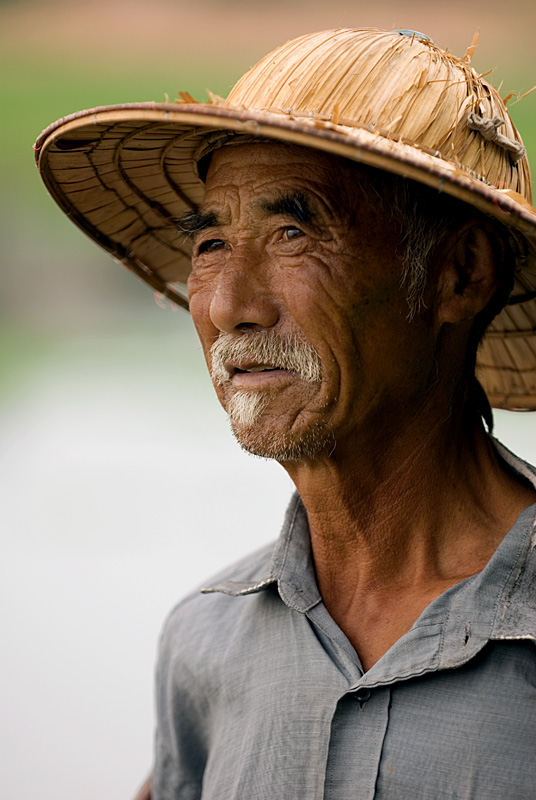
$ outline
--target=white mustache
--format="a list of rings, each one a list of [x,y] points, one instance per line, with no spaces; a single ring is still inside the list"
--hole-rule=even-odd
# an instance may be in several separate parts
[[[230,379],[226,364],[252,362],[295,372],[304,380],[312,383],[319,382],[321,378],[321,363],[317,352],[309,342],[295,335],[287,336],[270,332],[247,331],[238,335],[223,332],[211,347],[211,356],[212,360],[211,373],[212,380],[218,385],[222,385]]]

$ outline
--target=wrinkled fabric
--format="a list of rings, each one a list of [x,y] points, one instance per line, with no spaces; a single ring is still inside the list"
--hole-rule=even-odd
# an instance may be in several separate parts
[[[527,800],[536,796],[536,504],[524,510],[483,571],[450,588],[427,607],[408,632],[365,674],[355,650],[326,610],[316,584],[305,511],[297,494],[291,501],[279,541],[234,565],[199,591],[188,596],[170,614],[162,634],[157,672],[157,724],[153,800],[479,800]],[[536,485],[536,472],[496,443],[501,455],[515,469]]]

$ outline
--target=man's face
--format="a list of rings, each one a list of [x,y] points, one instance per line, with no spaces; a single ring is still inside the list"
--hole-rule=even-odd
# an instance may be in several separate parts
[[[407,301],[401,286],[401,243],[386,211],[374,209],[375,193],[367,178],[334,157],[303,148],[276,144],[229,145],[214,153],[207,177],[205,202],[195,220],[193,267],[189,282],[190,309],[220,401],[228,411],[235,436],[244,447],[255,454],[283,461],[318,457],[345,446],[365,426],[382,426],[409,407],[434,378],[434,344],[429,313],[409,324]]]

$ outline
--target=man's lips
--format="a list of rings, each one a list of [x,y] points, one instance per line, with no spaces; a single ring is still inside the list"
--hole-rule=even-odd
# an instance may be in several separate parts
[[[277,371],[281,371],[281,368],[268,364],[246,363],[248,364],[232,365],[226,365],[226,368],[231,378],[236,374],[247,374],[268,372]]]
[[[226,369],[229,375],[229,379],[233,386],[242,388],[266,385],[266,383],[286,379],[290,376],[296,376],[295,372],[272,365],[268,364],[250,363],[243,363],[239,365],[226,364]]]

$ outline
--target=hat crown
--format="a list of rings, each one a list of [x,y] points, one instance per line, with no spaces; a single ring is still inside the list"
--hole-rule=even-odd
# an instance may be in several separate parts
[[[501,119],[500,133],[510,141],[523,143],[497,90],[485,81],[469,64],[469,58],[460,59],[441,49],[421,34],[382,31],[375,29],[338,29],[303,36],[288,42],[263,58],[242,77],[231,91],[225,103],[229,107],[263,110],[300,117],[311,117],[319,123],[331,121],[346,126],[365,126],[389,138],[399,139],[439,153],[442,157],[471,171],[498,188],[514,191],[531,203],[530,172],[526,154],[515,163],[507,149],[469,127],[468,119],[471,112],[484,120]]]

